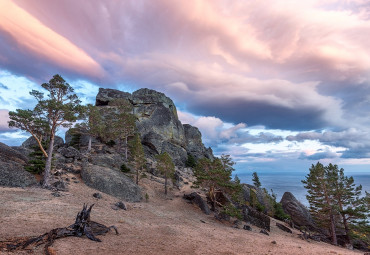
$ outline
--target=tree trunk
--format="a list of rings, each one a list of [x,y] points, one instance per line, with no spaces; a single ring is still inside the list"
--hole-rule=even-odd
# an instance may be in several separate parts
[[[46,151],[44,149],[42,145],[42,139],[40,139],[35,135],[32,133],[30,134],[34,137],[38,144],[40,149],[43,153],[43,154],[45,157],[46,159],[48,156],[48,155]]]
[[[165,195],[167,195],[167,176],[165,176]]]
[[[139,180],[139,168],[136,168],[136,183],[138,186]]]
[[[90,134],[88,144],[88,152],[92,151],[91,150],[92,138]]]
[[[332,238],[332,243],[333,245],[337,245],[337,240],[335,227],[334,214],[333,216],[331,209],[330,211],[331,215],[330,216],[330,227]]]
[[[343,223],[345,229],[346,235],[348,239],[348,242],[350,242],[350,233],[349,233],[350,231],[348,226],[347,217],[346,219],[345,214],[340,214],[342,215]]]
[[[49,148],[48,151],[48,155],[45,167],[43,179],[43,183],[42,187],[45,188],[50,188],[51,169],[52,157],[54,142],[55,136],[53,133],[50,138]]]
[[[337,240],[335,226],[335,222],[333,213],[332,202],[329,197],[329,196],[326,184],[324,182],[323,186],[324,185],[323,187],[325,199],[327,203],[328,206],[330,206],[329,210],[330,218],[330,224],[329,228],[331,236],[332,242],[333,245],[337,245]]]
[[[127,135],[125,138],[125,158],[127,161],[128,157],[128,147],[127,144],[128,146],[127,139]]]

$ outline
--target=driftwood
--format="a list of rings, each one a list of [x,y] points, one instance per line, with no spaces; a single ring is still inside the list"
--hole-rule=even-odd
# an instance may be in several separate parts
[[[23,250],[29,250],[33,248],[44,244],[44,253],[48,255],[51,254],[48,248],[52,245],[55,240],[61,238],[71,236],[75,236],[80,237],[86,235],[89,239],[94,241],[101,242],[101,240],[95,236],[104,234],[108,232],[112,229],[114,229],[117,235],[119,234],[117,228],[113,226],[108,227],[104,225],[90,220],[90,216],[91,210],[94,204],[87,208],[87,205],[84,204],[82,210],[76,215],[75,223],[65,228],[57,228],[50,231],[42,235],[35,237],[28,237],[18,238],[10,240],[4,241],[0,241],[0,250],[10,251]]]

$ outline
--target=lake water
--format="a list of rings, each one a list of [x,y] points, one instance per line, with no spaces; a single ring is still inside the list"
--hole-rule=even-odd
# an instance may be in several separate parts
[[[292,193],[300,202],[307,206],[308,206],[308,202],[306,199],[306,190],[301,182],[305,177],[309,173],[305,172],[258,172],[258,175],[263,188],[266,188],[270,193],[271,189],[277,194],[277,201],[279,201],[284,193],[288,191]],[[362,185],[363,189],[362,190],[363,194],[365,194],[365,190],[370,193],[370,173],[358,173],[353,172],[349,173],[344,173],[348,176],[353,176],[356,185]],[[242,183],[252,184],[252,172],[243,172],[239,171],[236,173],[240,179]]]

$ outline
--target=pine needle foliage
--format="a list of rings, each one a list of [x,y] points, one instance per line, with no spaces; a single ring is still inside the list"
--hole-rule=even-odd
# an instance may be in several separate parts
[[[169,178],[173,179],[174,177],[175,170],[175,166],[170,155],[166,152],[163,153],[158,155],[157,156],[157,167],[161,174],[163,174],[165,179],[165,186],[164,184],[165,190],[165,195],[167,195],[168,191],[167,192],[168,186],[168,180]]]

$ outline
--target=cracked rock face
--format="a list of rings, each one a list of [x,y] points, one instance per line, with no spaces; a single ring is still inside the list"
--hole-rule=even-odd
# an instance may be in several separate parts
[[[176,165],[180,166],[184,166],[188,152],[198,159],[204,157],[213,158],[212,150],[205,148],[202,142],[200,133],[198,129],[187,124],[183,125],[178,118],[176,107],[172,100],[162,93],[152,90],[146,88],[137,90],[131,94],[117,90],[100,88],[96,100],[96,105],[104,107],[111,101],[115,99],[122,98],[126,99],[133,105],[133,112],[137,118],[136,125],[141,137],[145,152],[147,157],[154,159],[155,155],[165,152],[169,153]]]

